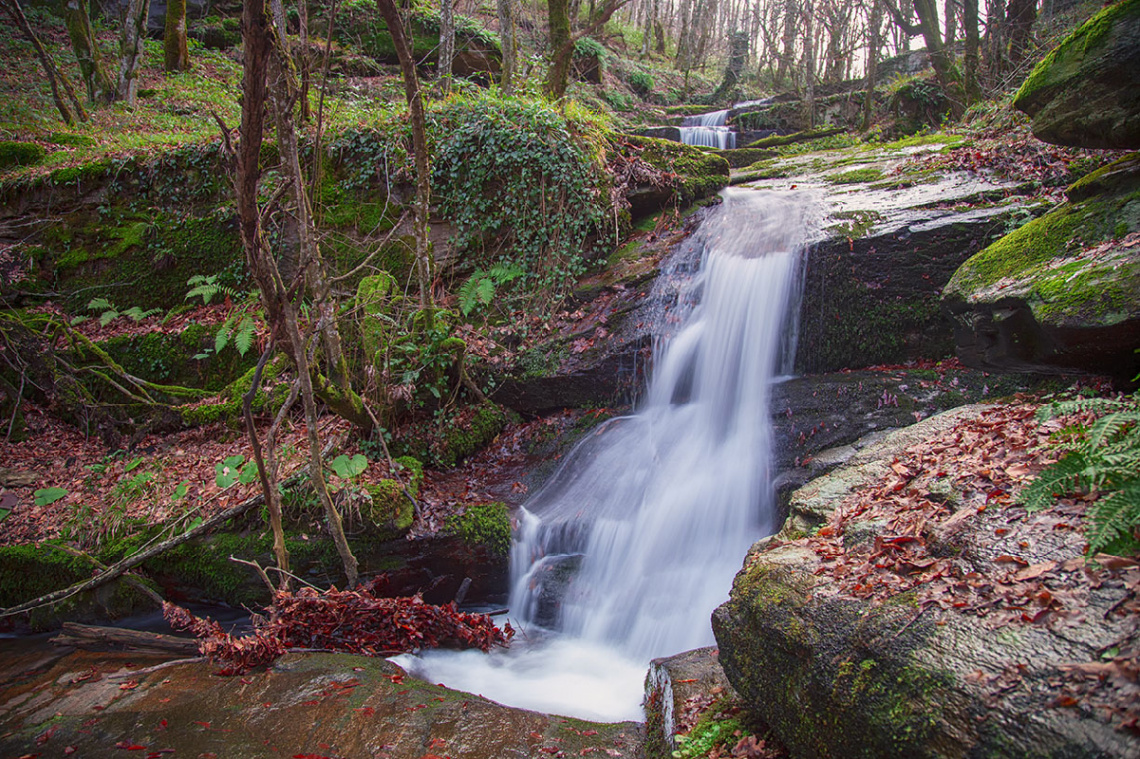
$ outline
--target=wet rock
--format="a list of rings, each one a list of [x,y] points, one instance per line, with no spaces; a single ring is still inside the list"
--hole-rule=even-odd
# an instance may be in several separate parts
[[[714,612],[713,625],[726,675],[752,713],[767,723],[794,756],[837,758],[1011,756],[1042,757],[1130,757],[1140,755],[1135,738],[1107,723],[1092,709],[1061,707],[1058,686],[1072,662],[1089,662],[1090,668],[1133,624],[1125,615],[1107,613],[1128,593],[1122,581],[1087,585],[1076,614],[1045,624],[1010,624],[996,630],[984,615],[968,615],[936,604],[920,607],[909,592],[877,605],[841,594],[820,571],[823,561],[809,545],[782,541],[789,533],[754,544],[734,582],[729,601]],[[965,408],[900,431],[853,457],[848,465],[809,485],[792,497],[810,524],[818,524],[846,493],[880,474],[910,442],[929,437],[955,419],[981,412],[979,408]],[[1053,530],[1046,539],[1022,540],[995,508],[965,522],[954,542],[967,561],[992,567],[998,553],[1013,551],[1025,564],[1079,562],[1084,543],[1079,532]],[[883,526],[870,524],[861,538],[868,539]]]
[[[963,263],[944,288],[943,303],[953,318],[958,354],[965,363],[992,371],[1086,372],[1106,373],[1126,383],[1140,370],[1140,359],[1133,350],[1140,341],[1140,160],[1132,156],[1091,174],[1069,189],[1070,201],[1005,236]]]
[[[651,661],[646,681],[646,717],[645,756],[649,759],[661,759],[671,756],[676,747],[675,735],[681,728],[679,720],[689,702],[704,699],[710,702],[721,697],[735,698],[735,694],[718,661],[718,650],[714,647],[706,647]]]
[[[260,758],[288,756],[384,757],[388,759],[419,759],[429,755],[485,759],[591,755],[633,758],[640,754],[641,728],[636,723],[595,724],[501,706],[484,698],[414,680],[396,665],[381,659],[326,653],[287,654],[267,669],[236,677],[218,677],[214,665],[193,660],[155,671],[132,674],[132,669],[155,662],[144,657],[76,652],[56,661],[39,659],[47,669],[29,673],[26,666],[5,667],[0,707],[0,754],[16,757],[29,753],[62,756],[68,746],[76,756],[114,756],[135,748],[139,756],[172,748],[173,755]]]
[[[1140,148],[1140,1],[1123,0],[1100,12],[1072,33],[1042,60],[1022,85],[1014,100],[1014,106],[1031,116],[1033,134],[1043,141],[1064,145],[1094,148]]]

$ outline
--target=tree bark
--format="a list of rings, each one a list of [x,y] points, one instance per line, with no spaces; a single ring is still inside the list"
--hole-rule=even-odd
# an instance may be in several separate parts
[[[567,0],[547,0],[548,18],[548,34],[552,55],[551,62],[545,85],[546,92],[551,99],[558,100],[564,96],[568,85],[569,70],[572,60],[571,30],[568,4]],[[568,48],[569,52],[562,52]]]
[[[440,50],[437,74],[442,86],[442,90],[445,95],[450,93],[453,61],[455,52],[455,24],[453,0],[440,0]]]
[[[804,82],[802,104],[805,129],[811,130],[814,126],[815,65],[814,24],[814,10],[812,0],[805,0],[803,7],[804,29],[804,59],[802,64],[803,84]]]
[[[882,17],[883,13],[882,0],[873,0],[869,23],[869,40],[865,92],[863,106],[863,116],[862,129],[865,131],[870,128],[874,114],[875,89],[877,85],[877,70],[879,53],[882,44],[881,33]]]
[[[1028,47],[1033,27],[1037,17],[1037,0],[1009,0],[1007,11],[1006,23],[1009,33],[1009,63],[1015,70],[1024,61]]]
[[[513,0],[497,0],[497,9],[500,26],[500,37],[502,48],[502,66],[500,84],[505,95],[513,95],[514,77],[517,55],[517,49],[516,26],[514,14]]]
[[[431,290],[433,267],[428,225],[431,195],[429,155],[426,138],[426,120],[421,89],[411,48],[404,34],[402,20],[393,0],[377,0],[377,6],[391,34],[401,68],[412,128],[414,163],[416,172],[416,196],[414,226],[416,242],[416,269],[419,282],[420,309],[427,315],[429,327],[434,318]]]
[[[191,65],[188,48],[186,12],[186,0],[167,0],[167,4],[164,34],[164,62],[165,70],[169,72],[179,72],[189,70]]]
[[[86,86],[89,102],[94,105],[106,104],[113,101],[115,94],[114,87],[102,64],[97,45],[90,22],[87,0],[66,0],[64,7],[64,16],[75,55]]]
[[[143,43],[149,12],[149,0],[129,0],[120,37],[120,48],[119,71],[116,93],[116,99],[124,101],[131,107],[135,105],[137,97],[137,75],[144,51]]]
[[[59,70],[53,58],[46,50],[28,22],[18,0],[0,0],[0,5],[33,46],[40,61],[52,92],[53,100],[62,119],[69,126],[73,124],[76,117],[81,121],[87,121],[88,114],[68,81]],[[70,107],[61,94],[61,89],[71,103]],[[71,113],[71,107],[75,109],[75,116]]]
[[[978,0],[963,0],[963,22],[965,42],[964,47],[964,88],[968,102],[974,102],[981,99],[982,95],[978,77],[980,40],[979,36],[979,13]]]

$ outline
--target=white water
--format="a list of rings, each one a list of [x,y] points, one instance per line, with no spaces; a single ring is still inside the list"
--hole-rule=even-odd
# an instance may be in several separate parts
[[[810,205],[804,196],[732,189],[724,191],[724,202],[702,226],[697,239],[703,247],[700,271],[683,287],[672,313],[680,328],[656,350],[656,366],[640,410],[633,416],[614,419],[579,446],[523,510],[512,556],[512,623],[522,619],[524,629],[509,651],[492,654],[431,652],[420,659],[401,660],[421,677],[517,706],[599,720],[641,719],[642,682],[650,659],[713,643],[709,615],[725,598],[749,545],[775,527],[769,473],[770,431],[768,389],[789,353],[788,302],[794,290],[800,247],[809,235]],[[544,580],[569,556],[581,556],[581,566],[562,599],[558,635],[525,624],[540,611]]]
[[[726,124],[729,110],[723,110],[684,117],[680,128],[681,140],[684,144],[722,149],[734,149],[736,134]]]

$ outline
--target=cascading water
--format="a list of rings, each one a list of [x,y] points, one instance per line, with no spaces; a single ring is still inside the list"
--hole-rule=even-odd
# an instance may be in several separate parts
[[[736,135],[726,124],[729,110],[722,110],[698,115],[685,116],[680,127],[681,143],[691,145],[723,149],[734,149],[736,145]]]
[[[774,529],[769,470],[770,443],[769,386],[789,354],[788,302],[794,290],[800,249],[810,234],[811,205],[805,196],[732,189],[697,234],[702,253],[700,269],[680,291],[668,321],[680,327],[660,341],[652,379],[637,414],[612,420],[579,446],[523,510],[512,558],[512,617],[551,624],[549,580],[562,575],[564,588],[558,608],[560,635],[543,637],[541,629],[527,626],[508,652],[491,655],[431,653],[409,665],[422,676],[518,706],[601,720],[640,719],[641,685],[649,659],[712,643],[709,615],[724,598],[750,544]]]

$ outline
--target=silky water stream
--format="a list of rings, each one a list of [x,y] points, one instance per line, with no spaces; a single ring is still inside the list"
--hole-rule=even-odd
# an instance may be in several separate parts
[[[689,244],[697,247],[681,252],[659,279],[656,296],[671,304],[664,313],[650,381],[635,415],[610,420],[567,456],[563,466],[522,509],[512,555],[511,623],[521,629],[509,650],[498,652],[437,652],[396,659],[419,677],[515,706],[600,721],[642,720],[642,687],[649,660],[713,643],[709,615],[724,599],[751,543],[775,529],[769,470],[770,451],[769,386],[789,369],[795,331],[791,316],[801,250],[812,231],[812,204],[806,194],[730,189]]]

